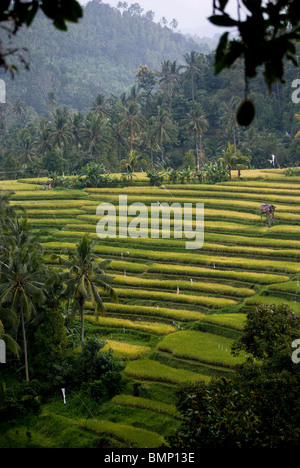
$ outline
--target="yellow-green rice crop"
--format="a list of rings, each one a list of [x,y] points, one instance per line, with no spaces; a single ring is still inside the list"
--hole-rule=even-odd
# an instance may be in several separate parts
[[[91,323],[100,327],[109,327],[118,328],[122,330],[130,329],[139,330],[145,332],[162,335],[175,332],[175,328],[171,325],[160,323],[139,321],[135,321],[124,319],[115,318],[107,317],[97,317],[90,315],[85,315],[85,320],[90,323]]]
[[[299,314],[300,312],[300,303],[296,301],[290,301],[281,297],[271,296],[266,296],[260,295],[262,296],[254,296],[253,298],[249,298],[245,300],[245,304],[248,306],[274,305],[273,304],[277,305],[284,304],[288,305],[295,313]]]
[[[176,406],[159,401],[154,400],[140,397],[136,397],[132,395],[122,394],[115,396],[112,400],[112,402],[118,405],[122,405],[146,409],[160,413],[165,414],[176,417]]]
[[[150,291],[135,289],[122,289],[114,288],[116,292],[120,298],[138,298],[146,300],[165,301],[180,303],[192,304],[202,306],[208,308],[214,308],[218,309],[224,307],[236,305],[237,301],[231,299],[227,299],[220,297],[216,297],[192,295],[172,293],[154,291]],[[174,290],[176,287],[176,283],[174,283]]]
[[[125,285],[149,289],[152,288],[174,290],[178,287],[184,290],[188,290],[204,292],[215,295],[221,295],[226,296],[226,295],[238,297],[246,297],[254,295],[256,293],[252,289],[242,288],[236,288],[229,285],[201,282],[175,280],[161,280],[137,277],[125,277],[120,275],[114,277],[114,283],[121,285]]]
[[[242,254],[269,257],[287,257],[295,258],[300,256],[300,250],[292,249],[279,249],[281,244],[285,247],[293,245],[298,248],[299,240],[295,246],[291,241],[285,240],[265,239],[257,238],[246,238],[244,243],[243,240],[244,238],[240,236],[234,236],[231,242],[229,237],[220,239],[220,235],[206,234],[206,240],[213,236],[217,243],[211,243],[205,241],[203,246],[201,249],[202,252],[212,252],[236,254]],[[146,245],[154,249],[156,246],[163,247],[168,250],[175,248],[185,250],[185,240],[169,239],[163,239],[141,238],[137,240],[133,238],[121,238],[105,239],[105,242],[113,244],[116,243],[136,246],[137,242],[141,245]],[[78,232],[77,227],[77,222],[72,225],[73,230],[59,231],[55,234],[55,237],[65,239],[72,238],[79,239],[86,231]],[[238,237],[237,241],[241,244],[249,244],[240,246],[219,244],[217,241],[223,240],[233,243],[234,239]],[[81,230],[85,228],[90,234],[90,238],[98,239],[97,233],[90,233],[91,226],[80,225]],[[258,245],[268,244],[277,249],[272,249],[268,248],[251,246],[251,242]],[[72,226],[68,225],[68,229]]]
[[[214,314],[204,315],[198,320],[208,323],[220,325],[226,327],[232,328],[238,330],[243,330],[246,320],[246,315],[244,314],[237,313],[231,314],[223,313],[221,314]]]
[[[203,199],[210,198],[213,202],[215,198],[238,200],[244,200],[261,203],[277,203],[300,204],[300,196],[288,196],[265,194],[263,198],[261,194],[246,193],[224,192],[221,188],[219,192],[201,191],[197,192],[197,198],[194,198],[196,193],[192,193],[189,197],[184,194],[180,194],[178,190],[173,197],[169,196],[164,192],[158,201],[163,202],[171,203],[170,202],[191,203],[195,204],[197,203],[201,203]],[[137,194],[136,196],[132,195],[128,195],[127,199],[128,203],[132,203],[139,201],[146,204],[157,203],[157,196],[153,197],[147,195],[143,196]],[[95,193],[88,195],[91,200],[107,201],[111,203],[119,202],[119,196],[111,194]]]
[[[231,367],[241,363],[244,361],[244,357],[236,357],[231,354],[231,347],[233,343],[231,339],[205,332],[195,331],[183,331],[175,333],[169,337],[165,337],[158,345],[158,350],[170,353],[175,356],[182,359],[197,360],[209,364],[225,366]]]
[[[151,349],[149,346],[143,346],[126,343],[118,341],[110,340],[106,340],[106,346],[102,349],[105,351],[112,349],[116,357],[120,359],[128,359],[132,360],[141,358],[149,353]]]
[[[253,258],[233,257],[228,257],[212,255],[203,255],[200,253],[182,253],[161,251],[163,252],[138,249],[134,248],[127,252],[126,248],[114,247],[108,247],[105,245],[97,245],[94,252],[104,255],[109,255],[112,260],[112,256],[119,256],[123,255],[128,258],[145,259],[156,261],[209,266],[214,268],[216,267],[239,268],[248,270],[265,271],[273,271],[292,274],[300,272],[300,265],[295,262],[268,260],[262,260]],[[65,248],[75,249],[75,244],[71,243],[47,242],[43,246],[51,251],[59,251]]]
[[[148,273],[157,273],[173,275],[188,275],[192,278],[199,277],[222,279],[226,279],[250,282],[251,283],[264,284],[281,283],[289,280],[289,276],[271,274],[242,271],[224,270],[213,269],[197,267],[193,267],[180,265],[168,265],[155,263],[149,266]]]
[[[125,442],[126,446],[140,448],[156,448],[161,446],[164,440],[162,436],[154,432],[124,424],[116,423],[104,419],[94,420],[96,419],[90,420],[86,419],[79,422],[80,427],[88,430],[100,435],[109,435],[114,437],[121,441]]]
[[[300,281],[298,280],[295,281],[287,282],[283,284],[274,284],[269,286],[268,289],[272,291],[286,292],[287,293],[299,295],[300,293]]]
[[[125,369],[125,374],[128,376],[133,377],[140,380],[150,380],[154,381],[171,383],[177,385],[189,382],[190,381],[195,382],[201,380],[208,383],[211,379],[208,376],[197,373],[192,372],[184,369],[179,368],[175,368],[165,365],[153,360],[147,359],[140,359],[142,360],[133,361],[128,364]]]
[[[49,200],[58,199],[66,199],[87,198],[87,194],[82,191],[78,190],[36,190],[27,191],[23,190],[25,191],[16,192],[12,198],[14,200],[44,200],[51,199]]]
[[[117,314],[135,315],[138,317],[145,316],[143,315],[154,317],[160,317],[175,320],[182,322],[194,321],[201,320],[204,316],[202,313],[193,311],[177,309],[173,309],[160,307],[150,307],[135,305],[105,303],[105,306],[108,312],[119,313]]]

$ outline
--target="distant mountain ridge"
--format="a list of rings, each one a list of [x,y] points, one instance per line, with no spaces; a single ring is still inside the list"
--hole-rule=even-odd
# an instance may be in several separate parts
[[[6,77],[8,101],[20,98],[39,113],[44,113],[47,109],[47,96],[50,91],[56,93],[58,105],[68,105],[80,111],[86,109],[98,93],[102,93],[108,97],[111,94],[119,95],[133,85],[138,68],[143,65],[148,65],[150,69],[159,70],[163,60],[172,60],[183,61],[183,55],[193,50],[204,53],[208,52],[206,46],[158,24],[146,16],[127,10],[121,11],[97,0],[93,0],[84,7],[84,17],[78,25],[71,24],[67,33],[55,30],[52,25],[41,13],[30,28],[20,32],[17,39],[20,46],[28,48],[30,52],[30,72],[22,70],[14,80]]]

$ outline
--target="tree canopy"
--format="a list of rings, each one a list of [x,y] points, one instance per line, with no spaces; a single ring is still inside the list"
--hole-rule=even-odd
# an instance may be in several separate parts
[[[0,7],[0,28],[9,33],[9,37],[16,34],[19,29],[24,25],[28,27],[32,24],[39,10],[41,10],[48,18],[52,20],[54,27],[65,32],[67,29],[67,22],[71,22],[76,23],[83,15],[83,10],[79,3],[75,0],[34,0],[28,1],[16,0],[12,2],[9,0],[2,0]],[[13,73],[14,67],[8,64],[7,60],[7,56],[17,51],[14,47],[8,47],[0,42],[0,66]]]
[[[290,60],[297,68],[298,64],[295,42],[300,40],[300,9],[298,0],[280,0],[274,1],[266,0],[237,0],[237,18],[232,17],[227,11],[229,0],[213,0],[213,13],[209,20],[217,26],[234,29],[238,36],[230,39],[228,30],[221,37],[216,51],[215,62],[215,73],[219,73],[223,70],[230,67],[240,58],[244,60],[245,82],[245,102],[247,118],[239,109],[241,115],[241,123],[245,125],[250,124],[254,117],[253,109],[247,98],[248,90],[248,79],[256,77],[261,67],[264,79],[270,91],[276,82],[284,80],[284,60]]]

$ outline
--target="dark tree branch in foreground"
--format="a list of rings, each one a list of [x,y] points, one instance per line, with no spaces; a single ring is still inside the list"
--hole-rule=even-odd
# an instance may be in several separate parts
[[[1,0],[0,9],[0,28],[6,32],[9,43],[22,26],[30,26],[34,20],[39,10],[43,12],[48,18],[52,20],[54,27],[63,31],[67,31],[67,22],[77,23],[83,15],[83,10],[79,3],[75,0],[30,0],[26,1],[16,0],[12,2],[11,0]],[[0,67],[8,71],[13,75],[17,68],[15,65],[9,65],[6,57],[14,55],[28,68],[28,64],[20,52],[16,48],[9,44],[5,44],[0,40]]]
[[[241,124],[247,126],[254,118],[254,107],[247,98],[247,90],[248,80],[257,76],[259,67],[263,67],[263,76],[270,92],[274,83],[279,82],[284,82],[284,63],[286,59],[293,62],[295,66],[299,66],[296,56],[296,48],[295,43],[300,40],[300,9],[299,0],[237,0],[237,18],[231,17],[226,11],[229,0],[213,0],[213,15],[209,18],[210,22],[220,27],[231,28],[238,33],[237,38],[229,39],[229,32],[225,32],[221,37],[216,51],[215,64],[215,70],[216,74],[231,67],[239,58],[243,59],[245,71],[245,99],[238,111],[238,119]]]

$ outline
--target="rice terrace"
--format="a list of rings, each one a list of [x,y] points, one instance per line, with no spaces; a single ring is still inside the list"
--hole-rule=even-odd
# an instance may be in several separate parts
[[[81,237],[86,234],[94,241],[94,251],[99,261],[108,260],[107,272],[112,278],[112,285],[119,298],[117,304],[104,295],[106,314],[95,318],[92,304],[87,304],[84,313],[86,336],[96,336],[105,341],[105,350],[111,349],[123,363],[122,375],[126,381],[122,391],[96,409],[66,388],[66,405],[59,394],[42,407],[42,411],[30,425],[30,443],[37,447],[71,446],[79,440],[89,446],[95,438],[106,440],[113,447],[158,448],[180,423],[175,404],[176,389],[182,384],[199,380],[208,382],[215,377],[229,377],[237,365],[246,358],[242,353],[238,358],[231,354],[231,344],[240,336],[248,309],[254,305],[286,303],[296,314],[300,313],[299,293],[300,263],[300,177],[289,177],[280,169],[244,170],[242,180],[237,177],[237,171],[233,171],[232,180],[215,184],[173,184],[166,180],[163,185],[151,187],[145,173],[138,173],[136,184],[125,187],[72,190],[57,188],[43,191],[43,184],[50,179],[23,179],[0,182],[0,188],[3,193],[13,191],[10,204],[24,207],[34,230],[43,232],[42,241],[48,263],[61,270],[54,254],[59,254],[65,249],[74,250]],[[204,203],[205,237],[203,248],[193,251],[185,249],[185,239],[164,238],[148,239],[116,238],[99,239],[95,229],[100,218],[95,214],[99,203],[115,201],[121,193],[126,193],[132,202],[139,201],[149,207],[152,202],[192,202]],[[8,428],[2,442],[19,445],[26,444],[26,426]],[[276,207],[274,222],[270,225],[261,217],[260,206],[269,203]]]
[[[202,448],[300,448],[300,15],[299,0],[142,0],[135,4],[116,0],[7,0],[0,2],[0,448],[96,448],[98,463],[121,463],[132,466],[148,463],[203,463]]]

